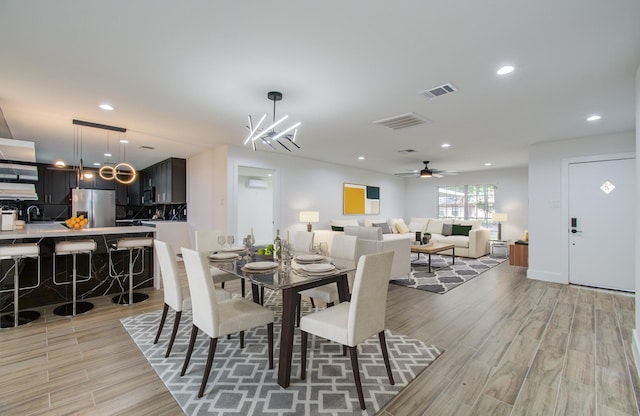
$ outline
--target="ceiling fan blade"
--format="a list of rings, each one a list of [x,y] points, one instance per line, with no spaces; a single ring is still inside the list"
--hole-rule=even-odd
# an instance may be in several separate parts
[[[394,173],[394,176],[405,177],[407,177],[420,176],[414,172],[397,172],[399,173]]]
[[[445,176],[439,173],[432,173],[432,176],[437,178],[441,178]]]

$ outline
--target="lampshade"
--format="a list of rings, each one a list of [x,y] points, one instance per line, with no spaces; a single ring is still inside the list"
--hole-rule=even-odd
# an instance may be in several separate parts
[[[494,212],[492,215],[492,220],[495,222],[506,222],[507,220],[507,215],[506,213],[502,213]]]
[[[301,211],[299,215],[300,221],[303,222],[307,222],[307,231],[310,232],[312,231],[312,227],[311,223],[314,223],[319,222],[319,212],[317,211]]]
[[[300,222],[314,223],[319,222],[319,212],[317,211],[301,211],[299,215]]]

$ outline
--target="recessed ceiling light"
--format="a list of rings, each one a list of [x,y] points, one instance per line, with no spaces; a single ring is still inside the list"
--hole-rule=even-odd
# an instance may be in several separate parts
[[[56,165],[54,166],[61,167],[65,167],[66,165],[65,161],[59,160],[54,163]]]
[[[510,73],[514,71],[515,68],[513,66],[509,65],[506,65],[502,67],[496,72],[499,75],[505,75]]]
[[[107,157],[111,157],[112,155],[113,154],[106,152],[108,153],[104,153],[104,156]]]
[[[585,120],[590,121],[596,121],[601,119],[601,116],[596,114],[590,116]]]
[[[96,166],[101,166],[101,163],[99,162],[93,162],[93,165]]]
[[[491,166],[493,164],[490,162],[488,162],[483,165],[487,166]]]
[[[358,160],[363,160],[366,158],[364,156],[360,156],[359,155]]]
[[[99,107],[100,108],[107,111],[113,111],[114,109],[114,107],[108,104],[104,103],[105,104],[100,104]]]
[[[451,146],[452,145],[448,143],[445,143],[441,144],[442,149],[443,148],[447,148]]]
[[[129,141],[125,139],[121,139],[120,142],[120,143],[127,144],[129,143]]]

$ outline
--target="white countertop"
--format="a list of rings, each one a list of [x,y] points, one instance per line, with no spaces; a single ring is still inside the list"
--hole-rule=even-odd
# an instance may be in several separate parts
[[[53,222],[49,223],[26,224],[24,230],[4,231],[0,231],[0,240],[28,238],[59,237],[84,236],[95,235],[122,234],[145,233],[156,232],[155,227],[145,226],[115,227],[107,227],[87,228],[79,230],[74,230],[66,228],[62,223]]]

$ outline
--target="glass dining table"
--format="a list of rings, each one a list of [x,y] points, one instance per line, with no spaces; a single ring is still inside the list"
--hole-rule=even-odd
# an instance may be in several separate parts
[[[278,368],[278,384],[285,389],[290,385],[296,313],[297,306],[299,302],[299,292],[311,288],[333,283],[337,284],[340,302],[349,300],[350,295],[347,274],[355,270],[355,265],[351,262],[327,259],[334,268],[324,272],[305,271],[304,268],[312,269],[304,264],[297,263],[295,259],[290,265],[273,263],[270,268],[268,262],[256,261],[255,257],[241,255],[234,259],[210,260],[210,264],[218,269],[234,275],[251,284],[253,302],[261,303],[261,292],[265,288],[282,292],[282,311]]]

